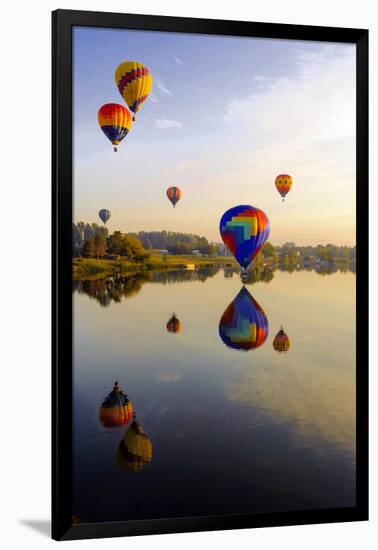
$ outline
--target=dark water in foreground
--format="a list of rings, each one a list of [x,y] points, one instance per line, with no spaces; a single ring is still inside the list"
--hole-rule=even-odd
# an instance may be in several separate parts
[[[240,278],[228,271],[214,269],[200,272],[159,273],[143,276],[74,283],[74,489],[73,514],[85,522],[234,513],[256,513],[353,506],[355,501],[355,275],[349,272],[326,275],[303,271],[291,273],[276,271],[273,279],[246,286],[265,314],[270,330],[258,347],[253,327],[245,319],[245,310],[232,307],[233,319],[222,319],[223,331],[235,347],[227,347],[219,334],[220,319],[241,288]],[[118,428],[106,428],[99,422],[99,409],[102,401],[111,390],[116,379],[129,397],[136,413],[136,418],[151,442],[152,457],[136,471],[128,465],[129,455],[117,463],[117,449],[131,422]],[[282,324],[292,346],[287,353],[278,353],[271,344]],[[256,349],[238,351],[242,345]],[[256,311],[251,311],[251,319],[256,319]]]

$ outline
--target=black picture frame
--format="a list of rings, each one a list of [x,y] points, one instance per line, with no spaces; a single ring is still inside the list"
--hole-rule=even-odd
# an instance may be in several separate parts
[[[63,540],[196,531],[368,520],[368,515],[368,30],[339,28],[185,18],[62,10],[52,12],[52,268],[52,415],[52,537],[56,540]],[[357,67],[356,82],[357,87],[356,166],[357,201],[356,216],[357,237],[356,374],[357,400],[356,507],[251,515],[191,517],[71,525],[72,471],[72,309],[71,238],[72,216],[72,26],[82,26],[239,36],[350,43],[356,44]]]

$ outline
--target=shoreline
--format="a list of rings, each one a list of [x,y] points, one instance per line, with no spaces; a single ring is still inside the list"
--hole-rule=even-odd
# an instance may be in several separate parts
[[[181,255],[172,255],[163,260],[163,256],[153,255],[149,260],[143,263],[137,263],[126,260],[112,260],[88,258],[72,258],[72,280],[103,278],[115,274],[140,273],[158,271],[180,270],[185,271],[190,270],[192,265],[195,268],[216,265],[221,265],[233,267],[236,263],[233,258],[216,256],[211,258]]]

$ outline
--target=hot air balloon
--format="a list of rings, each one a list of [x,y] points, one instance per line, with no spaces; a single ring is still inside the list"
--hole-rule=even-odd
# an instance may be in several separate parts
[[[223,215],[220,221],[220,234],[225,244],[230,251],[241,266],[241,277],[243,282],[246,282],[246,269],[261,249],[268,238],[270,231],[270,226],[269,219],[263,211],[255,207],[248,205],[240,205],[227,210]]]
[[[284,331],[282,325],[281,328],[275,337],[273,341],[273,347],[276,351],[281,352],[288,352],[290,348],[290,340],[289,338]]]
[[[276,177],[275,182],[276,187],[282,198],[282,201],[284,201],[287,194],[290,190],[292,186],[293,181],[291,176],[286,174],[281,174]]]
[[[118,382],[115,382],[113,389],[105,399],[101,405],[99,413],[100,421],[104,427],[110,427],[108,428],[118,427],[126,424],[131,420],[133,411],[132,404],[127,395],[123,393],[119,386]]]
[[[166,194],[168,198],[173,205],[174,208],[175,206],[180,199],[182,195],[182,194],[181,190],[177,187],[169,187],[166,192]]]
[[[134,413],[132,423],[125,434],[119,445],[117,453],[117,464],[121,469],[129,471],[138,471],[144,468],[145,465],[151,462],[152,458],[152,444],[143,429],[135,419],[135,415]]]
[[[119,91],[129,108],[134,113],[133,120],[135,120],[135,116],[143,103],[147,98],[152,88],[152,77],[149,69],[139,62],[133,61],[127,61],[120,64],[115,71],[115,81]]]
[[[117,152],[117,146],[125,137],[131,129],[131,117],[130,113],[126,108],[118,104],[110,103],[102,106],[98,112],[98,122],[105,135],[111,142],[114,146],[114,151]]]
[[[173,313],[172,317],[171,317],[166,326],[168,332],[173,333],[179,333],[181,330],[181,324],[177,317],[176,317],[174,313]]]
[[[103,223],[106,224],[108,220],[109,220],[111,216],[111,212],[109,210],[105,209],[101,209],[98,213],[99,216]]]
[[[246,351],[260,347],[265,341],[269,332],[269,326],[267,316],[259,304],[254,299],[247,289],[243,287],[235,298],[226,309],[221,318],[219,325],[219,334],[222,340],[227,347],[239,350]]]

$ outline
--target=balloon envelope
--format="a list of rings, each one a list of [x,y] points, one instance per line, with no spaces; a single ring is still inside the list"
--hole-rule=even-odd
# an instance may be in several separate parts
[[[98,112],[98,122],[106,137],[110,140],[112,144],[116,146],[124,139],[131,129],[131,117],[130,113],[126,108],[118,104],[110,103],[102,106]]]
[[[278,352],[288,352],[290,348],[290,340],[289,338],[284,331],[282,326],[280,330],[277,334],[274,339],[273,344],[273,348]]]
[[[287,194],[290,190],[292,186],[293,181],[291,176],[287,174],[281,174],[276,177],[275,182],[276,187],[282,198],[284,199]]]
[[[169,187],[166,192],[166,194],[168,198],[173,205],[175,208],[175,206],[180,199],[182,195],[182,194],[181,190],[177,187],[176,187],[172,186],[174,187]]]
[[[269,236],[270,230],[270,226],[269,219],[263,211],[255,207],[248,205],[240,205],[227,210],[223,215],[220,221],[220,234],[225,244],[242,268],[247,268],[261,249]]]
[[[119,445],[117,453],[117,464],[121,469],[129,471],[137,471],[142,469],[147,464],[151,462],[152,458],[152,446],[151,442],[141,426],[134,420],[125,434]]]
[[[247,289],[243,287],[235,298],[226,309],[221,318],[219,325],[219,334],[222,340],[227,347],[239,350],[246,351],[260,347],[265,341],[269,332],[269,327],[268,320],[265,313],[259,304],[254,299]]]
[[[119,91],[129,108],[135,115],[150,93],[152,88],[152,77],[148,68],[139,62],[133,61],[127,61],[120,64],[115,71],[115,81]]]
[[[101,209],[98,213],[99,216],[103,223],[106,224],[108,220],[109,220],[111,216],[111,212],[109,210],[105,209]]]
[[[110,392],[101,405],[99,415],[100,421],[104,427],[118,427],[126,424],[132,419],[133,408],[131,402],[126,394],[123,393],[118,384],[118,382],[115,382],[113,390]]]
[[[168,332],[173,333],[179,333],[181,330],[181,324],[178,318],[177,318],[174,313],[171,318],[168,322],[166,326]]]

